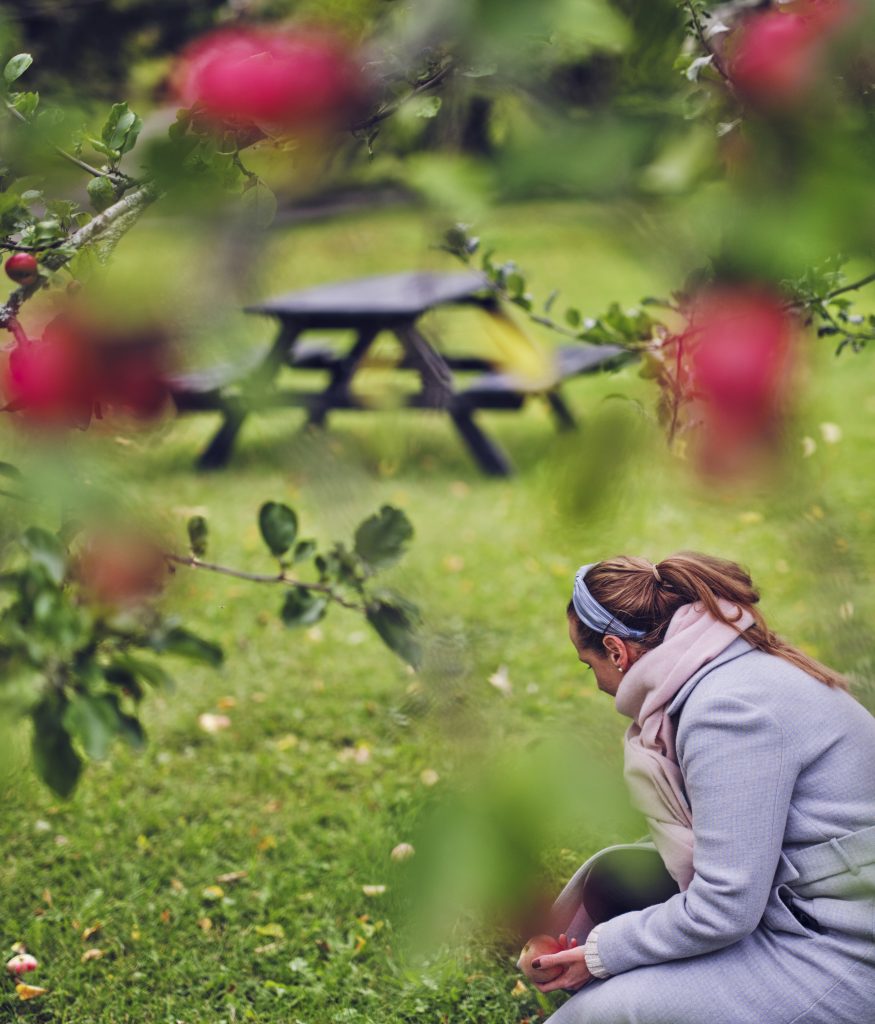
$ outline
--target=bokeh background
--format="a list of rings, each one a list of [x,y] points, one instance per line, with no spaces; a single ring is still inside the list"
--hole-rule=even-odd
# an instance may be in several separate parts
[[[162,607],[226,648],[222,669],[178,663],[176,690],[148,697],[141,712],[150,743],[138,754],[120,745],[88,768],[70,800],[59,800],[33,773],[29,714],[40,680],[22,673],[3,680],[3,857],[0,863],[0,944],[26,943],[48,993],[23,1002],[10,981],[0,993],[3,1019],[47,1021],[533,1022],[561,1003],[520,982],[513,965],[533,914],[594,850],[644,834],[622,788],[622,721],[567,643],[565,608],[577,565],[621,552],[659,559],[678,549],[704,550],[741,562],[761,589],[764,616],[775,630],[848,675],[871,708],[875,481],[869,469],[875,398],[868,336],[875,307],[864,286],[838,308],[826,296],[872,272],[872,22],[865,9],[825,4],[836,26],[788,43],[766,33],[764,61],[745,72],[738,55],[755,16],[813,17],[806,5],[605,0],[245,2],[32,2],[0,4],[0,50],[34,54],[27,84],[65,112],[45,129],[64,146],[77,124],[98,132],[109,104],[124,99],[145,120],[139,143],[121,165],[132,176],[161,170],[165,132],[175,118],[174,70],[187,45],[218,26],[313,24],[342,33],[378,84],[356,131],[247,149],[245,160],[278,201],[270,223],[254,221],[237,188],[179,180],[122,239],[106,267],[76,268],[94,305],[130,318],[161,318],[183,369],[243,359],[272,340],[273,324],[243,312],[243,305],[307,285],[411,269],[459,270],[459,259],[443,247],[446,230],[461,223],[498,266],[513,261],[506,303],[521,330],[545,350],[604,323],[608,309],[653,311],[668,338],[682,332],[689,296],[707,280],[740,290],[765,289],[793,307],[800,334],[762,450],[731,473],[710,471],[695,455],[705,424],[694,415],[672,440],[658,411],[664,391],[637,359],[618,371],[568,381],[563,392],[583,423],[577,432],[557,436],[545,404],[480,417],[514,461],[515,476],[492,480],[479,473],[442,412],[392,408],[389,378],[386,407],[368,414],[334,413],[326,433],[302,433],[297,411],[250,417],[228,467],[213,475],[195,472],[194,459],[218,424],[211,416],[94,425],[44,444],[8,421],[0,425],[0,454],[66,496],[100,485],[181,544],[191,515],[209,517],[211,556],[223,564],[270,572],[255,518],[262,500],[284,501],[298,510],[304,534],[330,544],[384,503],[405,510],[416,536],[389,580],[422,610],[425,662],[416,672],[390,654],[361,618],[338,609],[318,625],[290,631],[276,616],[275,597],[244,581],[178,569],[162,594]],[[87,204],[83,175],[24,145],[10,121],[0,129],[3,196],[23,178],[48,194]],[[474,310],[442,310],[425,325],[451,351],[491,345],[488,318]],[[55,314],[66,290],[45,288],[20,313],[34,332]],[[4,561],[15,564],[21,507],[3,498]],[[202,713],[226,715],[228,727],[205,732]],[[673,309],[641,304],[656,296]]]

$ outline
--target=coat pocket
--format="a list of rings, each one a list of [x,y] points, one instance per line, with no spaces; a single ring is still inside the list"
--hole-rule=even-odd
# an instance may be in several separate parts
[[[773,890],[762,919],[762,925],[770,931],[789,933],[808,938],[812,938],[824,930],[815,919],[799,906],[798,899],[786,883]]]

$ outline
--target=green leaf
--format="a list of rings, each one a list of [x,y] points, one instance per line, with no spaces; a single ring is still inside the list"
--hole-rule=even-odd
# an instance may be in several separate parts
[[[101,131],[101,138],[105,146],[121,155],[131,150],[135,144],[143,125],[142,119],[129,109],[127,103],[123,102],[114,104],[106,121]]]
[[[129,654],[116,656],[114,663],[136,676],[157,689],[170,690],[175,689],[175,682],[172,676],[160,665],[152,661],[142,659]]]
[[[274,502],[268,502],[263,504],[259,512],[259,525],[262,537],[270,550],[277,557],[281,556],[287,552],[295,541],[298,529],[298,520],[294,511],[286,505]]]
[[[273,222],[276,216],[278,203],[275,195],[265,183],[259,180],[250,187],[246,188],[240,197],[246,214],[255,226],[262,229],[269,227]]]
[[[16,481],[22,480],[23,476],[20,470],[13,464],[5,462],[0,462],[0,475]]]
[[[196,515],[189,518],[187,525],[187,529],[190,547],[192,554],[197,558],[201,558],[205,556],[207,552],[208,530],[208,524],[206,518],[201,515]]]
[[[295,546],[293,554],[293,562],[298,563],[309,559],[316,553],[317,547],[315,542],[311,540],[301,540]]]
[[[524,277],[518,273],[510,273],[506,279],[506,286],[510,294],[514,296],[521,296],[525,290],[526,283]]]
[[[206,664],[212,667],[217,667],[221,665],[224,659],[222,648],[218,645],[202,638],[183,627],[174,627],[162,635],[157,645],[153,644],[154,649],[173,654]]]
[[[121,687],[127,696],[138,702],[143,699],[144,693],[143,688],[133,672],[128,667],[114,663],[103,668],[103,675],[107,682],[114,686]]]
[[[580,311],[575,308],[567,308],[565,315],[565,319],[569,326],[576,329],[580,326],[582,319]]]
[[[111,159],[115,160],[121,157],[119,153],[108,146],[102,141],[92,137],[89,137],[88,141],[92,148]]]
[[[32,561],[44,568],[53,582],[60,586],[63,582],[66,571],[66,554],[59,540],[49,532],[38,527],[29,527],[22,539],[23,545],[28,552]]]
[[[119,731],[118,708],[109,697],[79,694],[70,701],[63,715],[63,724],[67,731],[78,740],[90,758],[101,761],[107,756],[112,741]]]
[[[82,762],[74,748],[69,735],[62,722],[65,703],[46,698],[32,710],[33,729],[32,749],[35,769],[40,778],[59,796],[68,797],[75,788],[82,770]]]
[[[31,55],[27,53],[20,53],[9,60],[4,69],[4,78],[7,84],[11,84],[21,77],[33,63],[33,59]]]
[[[406,545],[413,536],[413,527],[405,513],[395,507],[386,505],[381,508],[380,512],[370,517],[360,524],[355,535],[355,551],[366,563],[375,568],[384,568],[397,562],[404,553]]]
[[[30,119],[35,114],[39,104],[39,92],[30,91],[15,94],[12,104],[15,109],[27,119]]]
[[[115,695],[108,695],[105,699],[113,705],[116,713],[118,725],[118,734],[129,746],[138,751],[143,749],[146,744],[146,735],[142,724],[136,716],[130,715],[122,711],[118,699]]]
[[[366,618],[386,645],[406,662],[416,669],[421,664],[422,650],[418,635],[419,613],[414,605],[397,595],[385,592],[371,602],[366,611]]]
[[[436,117],[440,111],[442,106],[442,100],[440,96],[433,95],[426,97],[421,97],[415,101],[414,111],[417,118],[428,119],[432,119]]]
[[[282,620],[286,626],[310,626],[321,620],[324,616],[328,605],[328,598],[321,594],[296,586],[287,593],[280,613]]]

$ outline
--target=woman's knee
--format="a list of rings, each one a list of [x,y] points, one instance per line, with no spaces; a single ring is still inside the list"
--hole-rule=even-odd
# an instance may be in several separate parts
[[[572,995],[544,1024],[626,1024],[626,1017],[618,1015],[619,1007],[615,1001],[608,1002],[604,995],[607,985],[605,981],[593,980],[578,992]]]

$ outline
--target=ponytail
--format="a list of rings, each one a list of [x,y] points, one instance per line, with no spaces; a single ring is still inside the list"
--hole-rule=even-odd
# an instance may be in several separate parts
[[[662,643],[674,613],[684,605],[699,602],[718,620],[733,625],[744,609],[754,617],[754,623],[742,634],[756,649],[782,658],[828,686],[848,690],[848,683],[842,676],[771,632],[757,607],[760,597],[748,574],[735,562],[695,552],[681,552],[655,564],[641,558],[621,556],[603,561],[593,566],[586,575],[586,585],[593,597],[625,625],[643,632],[642,639],[633,641],[647,651]],[[601,647],[603,636],[575,618],[578,637],[583,647]],[[729,602],[739,608],[738,616],[727,618],[718,604],[721,600]]]

